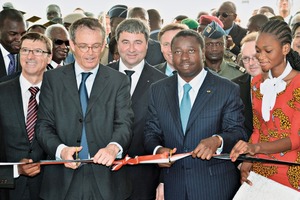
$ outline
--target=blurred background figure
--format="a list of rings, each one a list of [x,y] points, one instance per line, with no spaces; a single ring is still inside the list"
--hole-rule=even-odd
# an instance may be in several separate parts
[[[185,18],[187,19],[183,19],[181,22],[181,24],[184,24],[188,26],[190,30],[191,29],[197,31],[199,24],[196,20],[189,18]]]
[[[292,45],[292,49],[298,52],[300,56],[300,22],[299,22],[295,24],[294,25],[292,31],[292,38],[293,36]]]
[[[162,25],[163,25],[164,21],[161,17],[160,13],[155,9],[150,9],[148,10],[147,10],[149,17],[150,33],[150,38],[154,40],[158,41],[158,34],[161,29]]]
[[[173,23],[181,23],[182,20],[188,18],[188,16],[184,15],[179,15],[175,17],[173,21]]]
[[[293,4],[293,0],[277,0],[278,11],[279,15],[283,17],[285,22],[289,24],[290,24],[291,19],[292,17],[291,8]]]
[[[256,14],[258,15],[255,15],[249,18],[247,25],[247,33],[256,32],[258,32],[265,23],[269,21],[269,19],[266,15],[260,14]]]
[[[224,26],[222,22],[215,16],[206,15],[202,15],[199,20],[199,25],[197,31],[200,33],[202,33],[204,29],[205,29],[207,25],[211,23],[213,21],[214,21],[220,25],[220,27],[222,27],[223,29]]]
[[[61,10],[59,6],[55,4],[51,4],[47,6],[46,11],[47,20],[51,20],[55,18],[61,18],[62,16]]]

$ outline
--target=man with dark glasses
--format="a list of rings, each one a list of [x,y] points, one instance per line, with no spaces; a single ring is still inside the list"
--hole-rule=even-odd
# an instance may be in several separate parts
[[[63,65],[64,65],[64,61],[66,58],[68,54],[69,50],[69,37],[67,29],[62,25],[60,24],[54,24],[46,28],[45,35],[52,40],[53,46],[53,50],[52,48],[53,54],[53,55],[51,63],[47,65],[47,70],[54,69]]]
[[[242,39],[246,34],[247,30],[241,27],[234,22],[237,16],[236,11],[236,7],[234,3],[230,1],[225,1],[227,2],[222,3],[218,10],[217,11],[216,15],[222,22],[224,26],[224,29],[226,33],[227,37],[227,47],[230,51],[236,55],[238,55],[240,51],[240,43]]]

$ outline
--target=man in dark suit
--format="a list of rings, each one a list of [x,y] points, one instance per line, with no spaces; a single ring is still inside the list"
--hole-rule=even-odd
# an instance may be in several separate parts
[[[118,50],[121,59],[117,62],[109,64],[109,66],[125,74],[129,72],[133,73],[130,78],[131,80],[131,92],[132,108],[134,112],[133,137],[131,144],[128,151],[128,155],[131,157],[146,155],[146,153],[143,145],[144,139],[144,129],[146,118],[149,97],[149,93],[148,93],[150,85],[155,82],[166,77],[165,75],[149,65],[144,60],[147,50],[147,44],[149,37],[149,28],[144,22],[138,19],[127,19],[121,22],[116,30],[116,35]],[[140,165],[136,166],[126,166],[133,188],[133,192],[130,199],[134,200],[143,199],[155,199],[156,189],[158,185],[160,170],[157,165]]]
[[[252,32],[244,37],[241,43],[242,44],[241,49],[241,58],[243,65],[245,68],[247,72],[247,74],[245,74],[232,80],[233,82],[237,83],[240,87],[240,95],[242,100],[244,104],[244,111],[243,111],[245,118],[245,125],[246,131],[249,137],[250,137],[253,131],[253,119],[251,91],[251,81],[253,77],[258,75],[262,73],[262,71],[259,63],[255,55],[256,55],[256,51],[255,46],[256,42],[257,32]]]
[[[237,13],[235,4],[231,1],[227,1],[222,3],[218,10],[216,14],[217,16],[222,22],[224,26],[223,30],[224,29],[227,35],[227,47],[230,51],[231,52],[237,56],[240,52],[240,43],[242,39],[246,34],[247,30],[241,27],[237,24],[234,22],[237,17]]]
[[[39,100],[39,89],[42,83],[42,79],[47,65],[51,61],[52,55],[52,42],[45,36],[38,33],[27,33],[21,39],[20,60],[22,67],[22,71],[20,75],[10,80],[0,84],[0,92],[2,95],[0,99],[0,134],[3,139],[2,143],[4,143],[5,159],[6,162],[31,162],[46,159],[46,155],[38,143],[34,136],[34,128],[36,117],[36,115],[29,115],[33,112],[31,99],[35,100],[38,104]],[[27,165],[22,165],[14,166],[15,188],[9,190],[9,200],[17,200],[21,199],[32,200],[38,200],[39,196],[42,174],[40,174],[41,169],[39,164],[29,164]],[[37,93],[32,97],[31,88],[36,88]]]
[[[20,70],[20,67],[17,54],[19,53],[20,45],[20,39],[22,35],[26,32],[23,16],[21,12],[13,9],[7,9],[0,12],[0,78],[4,76],[10,75]],[[10,60],[13,59],[13,61]],[[10,64],[11,61],[11,66]]]
[[[188,27],[186,25],[178,23],[172,23],[163,27],[160,31],[158,35],[158,39],[160,43],[160,45],[161,51],[166,61],[155,66],[154,67],[159,70],[163,73],[169,76],[173,75],[174,71],[175,71],[173,65],[171,47],[171,42],[173,37],[180,31],[184,29],[188,29]]]
[[[93,158],[93,164],[78,165],[73,162],[55,166],[46,166],[42,184],[41,199],[110,199],[115,200],[128,199],[130,191],[125,169],[113,173],[109,167],[117,157],[121,158],[122,154],[126,153],[132,137],[131,127],[133,118],[130,96],[130,87],[128,78],[123,74],[100,64],[100,54],[105,46],[105,31],[96,18],[83,18],[74,22],[70,28],[70,46],[75,57],[75,63],[63,66],[55,70],[51,70],[45,73],[41,90],[40,103],[36,128],[37,138],[42,147],[51,159],[73,160],[79,152],[79,159]]]
[[[148,42],[148,46],[147,53],[145,59],[145,60],[149,65],[154,66],[163,62],[165,62],[165,60],[160,50],[160,46],[159,42],[150,38],[149,38]],[[127,14],[127,18],[137,18],[142,20],[143,21],[147,24],[149,24],[149,17],[147,12],[144,8],[138,7],[134,7],[130,9]]]
[[[63,25],[59,24],[54,24],[52,25],[47,27],[45,33],[46,36],[52,40],[53,48],[53,55],[51,63],[47,66],[47,70],[54,69],[56,68],[64,65],[64,61],[66,58],[68,54],[69,50],[69,35],[67,30]]]
[[[239,95],[239,87],[230,81],[213,74],[204,68],[203,59],[204,42],[202,37],[196,32],[192,30],[183,30],[178,33],[174,37],[171,44],[173,59],[173,64],[178,73],[176,76],[172,76],[156,83],[150,87],[150,99],[148,113],[148,117],[145,129],[145,140],[144,144],[148,153],[181,153],[192,152],[193,158],[189,157],[179,160],[174,163],[166,163],[160,166],[169,167],[163,169],[165,200],[171,199],[208,200],[214,199],[223,200],[232,199],[239,186],[239,182],[237,170],[232,162],[223,160],[211,159],[214,153],[229,153],[232,148],[239,139],[248,140],[243,126],[244,118],[242,114],[243,105]]]

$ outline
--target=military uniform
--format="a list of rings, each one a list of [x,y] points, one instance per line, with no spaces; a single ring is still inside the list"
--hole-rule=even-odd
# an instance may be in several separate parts
[[[231,80],[240,76],[246,73],[246,72],[245,68],[238,65],[234,63],[228,62],[223,59],[223,60],[220,66],[220,70],[218,71],[213,70],[215,69],[208,68],[212,71],[214,71],[219,75],[226,78]],[[205,66],[207,66],[206,64],[205,62]]]

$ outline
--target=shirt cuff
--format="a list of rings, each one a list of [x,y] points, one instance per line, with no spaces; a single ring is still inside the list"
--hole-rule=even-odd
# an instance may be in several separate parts
[[[116,142],[111,142],[108,144],[115,144],[119,149],[119,151],[116,157],[117,159],[121,159],[122,158],[123,150],[122,146]]]
[[[13,174],[14,178],[18,178],[20,174],[19,175],[18,169],[18,165],[13,165]]]
[[[66,145],[62,144],[60,144],[57,148],[55,156],[56,158],[56,160],[62,160],[61,156],[61,152],[63,148],[68,147]]]
[[[216,154],[218,155],[222,153],[223,149],[223,142],[224,144],[223,139],[220,135],[215,134],[214,136],[213,134],[213,138],[215,136],[219,138],[221,141],[221,145],[218,149],[217,147]]]
[[[157,151],[160,147],[163,147],[159,145],[159,146],[156,147],[153,152],[153,155],[155,155]]]

